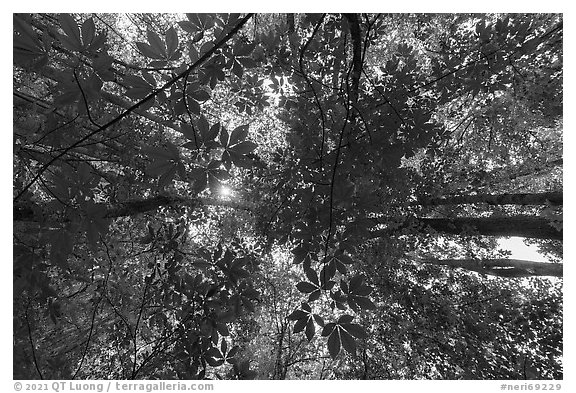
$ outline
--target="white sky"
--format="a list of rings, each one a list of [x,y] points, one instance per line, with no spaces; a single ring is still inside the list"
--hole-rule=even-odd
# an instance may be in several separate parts
[[[539,262],[548,262],[544,256],[538,252],[536,245],[529,245],[524,244],[523,238],[517,237],[512,237],[508,239],[499,239],[499,245],[502,249],[512,251],[511,259],[518,259],[534,261]]]

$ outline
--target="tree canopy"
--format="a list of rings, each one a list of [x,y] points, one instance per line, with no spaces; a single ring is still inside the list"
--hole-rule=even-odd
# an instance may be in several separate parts
[[[562,241],[563,19],[555,14],[13,14],[13,227],[14,379],[562,379]],[[546,258],[546,262],[514,258],[499,242],[510,237],[522,237]]]

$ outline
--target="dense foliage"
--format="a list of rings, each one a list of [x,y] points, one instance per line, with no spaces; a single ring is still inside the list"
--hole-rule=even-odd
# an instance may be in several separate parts
[[[562,379],[562,17],[554,14],[505,15],[415,14],[14,14],[13,115],[14,379],[114,379],[305,379],[341,378],[376,379]],[[547,263],[514,259],[498,242],[510,236],[522,237],[548,257]]]

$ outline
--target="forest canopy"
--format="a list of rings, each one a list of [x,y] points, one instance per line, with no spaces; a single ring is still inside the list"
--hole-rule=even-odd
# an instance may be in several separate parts
[[[13,378],[21,379],[562,379],[563,185],[563,20],[560,14],[13,14]],[[537,261],[514,258],[502,245],[511,237],[520,237],[544,258]]]

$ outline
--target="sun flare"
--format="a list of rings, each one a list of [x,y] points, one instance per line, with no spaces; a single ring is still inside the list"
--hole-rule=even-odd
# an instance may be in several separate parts
[[[228,197],[232,195],[232,191],[229,187],[225,186],[222,186],[220,190],[220,195],[226,197]]]

